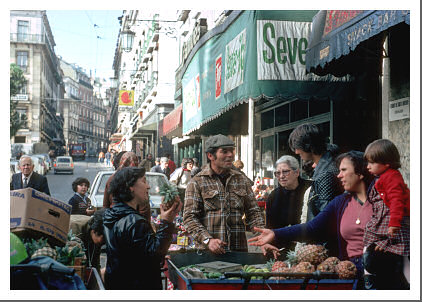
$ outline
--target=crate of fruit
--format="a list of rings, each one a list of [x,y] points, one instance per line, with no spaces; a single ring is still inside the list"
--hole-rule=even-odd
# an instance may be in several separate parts
[[[165,265],[167,269],[165,273],[167,277],[174,285],[174,289],[197,290],[238,290],[242,289],[257,290],[285,290],[289,289],[296,290],[324,289],[329,290],[348,290],[356,288],[356,268],[350,267],[349,262],[340,261],[335,257],[315,256],[315,250],[309,254],[298,253],[294,256],[290,255],[290,259],[285,261],[274,261],[258,253],[236,252],[228,252],[222,255],[216,255],[206,251],[187,250],[183,252],[172,253],[167,257]],[[312,262],[306,261],[306,257],[313,257]],[[309,249],[304,251],[309,253]],[[316,264],[317,260],[321,262]]]

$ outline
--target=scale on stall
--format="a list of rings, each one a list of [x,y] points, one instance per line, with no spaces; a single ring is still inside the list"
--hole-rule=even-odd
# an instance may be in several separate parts
[[[218,272],[222,273],[227,272],[232,272],[239,271],[242,269],[242,265],[237,263],[233,263],[220,261],[211,261],[213,262],[201,263],[196,265],[200,268],[204,268],[206,270],[204,271],[213,272]]]

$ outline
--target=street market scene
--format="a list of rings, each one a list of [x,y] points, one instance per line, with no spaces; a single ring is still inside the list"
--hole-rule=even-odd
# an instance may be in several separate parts
[[[90,11],[10,10],[10,290],[240,290],[352,290],[377,292],[401,290],[401,298],[419,291],[419,237],[410,232],[410,186],[414,203],[419,204],[410,166],[411,149],[410,134],[411,36],[410,10],[170,10],[149,8],[141,10]],[[91,48],[79,59],[67,44],[78,29],[80,42],[90,38]],[[417,255],[410,264],[410,250]]]

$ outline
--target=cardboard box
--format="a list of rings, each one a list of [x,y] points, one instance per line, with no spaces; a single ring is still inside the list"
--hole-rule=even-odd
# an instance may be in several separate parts
[[[70,217],[72,206],[31,188],[10,191],[10,228],[12,232],[17,233],[28,230],[41,233],[57,240],[62,243],[66,242],[69,229]]]

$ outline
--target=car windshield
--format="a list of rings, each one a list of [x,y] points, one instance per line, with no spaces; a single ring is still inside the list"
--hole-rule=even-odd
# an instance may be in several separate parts
[[[165,176],[163,175],[153,175],[147,174],[146,177],[147,181],[150,186],[149,194],[152,195],[159,195],[159,187],[166,183]],[[95,195],[103,195],[104,193],[106,184],[111,174],[103,174],[100,180],[100,183],[97,191]]]
[[[147,181],[150,187],[149,194],[152,195],[159,195],[159,187],[166,183],[165,176],[166,175],[150,175],[148,174],[146,175]]]
[[[68,163],[70,162],[70,158],[57,158],[57,162]]]
[[[105,191],[105,187],[108,180],[112,174],[103,174],[100,180],[100,183],[98,189],[96,193],[96,195],[103,195]]]

